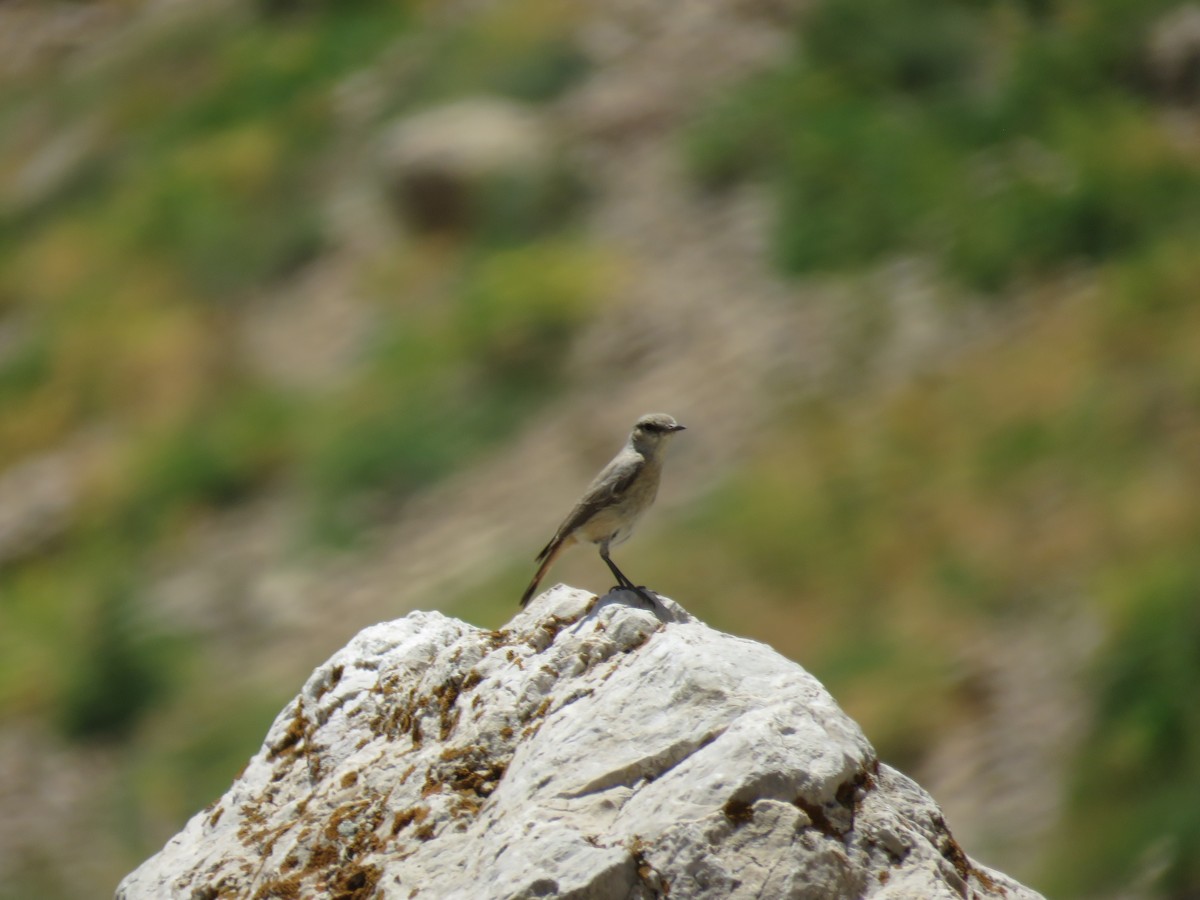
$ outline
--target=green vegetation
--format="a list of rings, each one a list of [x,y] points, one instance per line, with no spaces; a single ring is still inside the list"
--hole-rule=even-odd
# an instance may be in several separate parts
[[[579,244],[545,241],[534,245],[481,251],[458,266],[461,274],[450,303],[386,313],[358,377],[329,401],[308,408],[298,467],[302,481],[314,499],[313,533],[332,543],[344,543],[378,515],[422,486],[454,470],[476,453],[512,433],[527,413],[550,397],[549,376],[558,370],[567,337],[585,322],[608,289],[614,271],[610,261]]]
[[[1100,715],[1073,787],[1080,831],[1063,865],[1087,874],[1079,879],[1089,890],[1103,890],[1112,872],[1123,873],[1154,865],[1163,867],[1158,879],[1165,896],[1184,897],[1194,894],[1200,879],[1196,848],[1200,846],[1200,810],[1185,800],[1200,789],[1200,715],[1190,699],[1200,676],[1200,564],[1180,554],[1166,554],[1164,559],[1147,561],[1126,572],[1110,587],[1117,610],[1120,640],[1113,642],[1095,676],[1100,689]],[[1134,812],[1124,824],[1110,813],[1114,807]],[[1195,547],[1200,531],[1192,531],[1190,544]],[[1077,878],[1059,878],[1071,887]]]
[[[826,0],[816,6],[802,28],[801,49],[792,63],[749,84],[717,105],[691,138],[690,156],[699,178],[715,187],[746,176],[767,179],[779,200],[776,252],[783,267],[794,272],[851,268],[896,253],[922,253],[938,259],[947,273],[973,289],[992,292],[1078,264],[1097,263],[1137,251],[1180,229],[1200,230],[1200,165],[1188,144],[1170,133],[1145,97],[1149,89],[1141,60],[1147,25],[1171,3],[1127,3],[965,4],[944,0]]]
[[[464,19],[460,25],[440,32],[422,35],[427,40],[420,51],[423,64],[396,91],[397,104],[430,104],[481,90],[531,102],[551,101],[586,72],[587,62],[573,44],[564,38],[566,27],[581,16],[576,8],[543,0],[517,0],[492,6]]]
[[[160,699],[167,686],[170,657],[166,651],[166,644],[138,634],[138,625],[127,593],[118,588],[102,596],[77,650],[77,662],[69,674],[70,682],[64,686],[61,706],[62,728],[69,737],[76,739],[126,739],[143,715]]]

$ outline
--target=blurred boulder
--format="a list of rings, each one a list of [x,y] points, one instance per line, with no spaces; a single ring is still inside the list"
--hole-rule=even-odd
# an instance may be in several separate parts
[[[488,225],[490,219],[503,218],[507,204],[510,216],[520,219],[514,227],[526,228],[558,213],[572,192],[545,121],[529,107],[501,99],[475,98],[417,113],[397,123],[382,137],[379,158],[386,189],[401,220],[417,232],[463,231]]]
[[[910,779],[880,762],[861,731],[811,675],[767,646],[712,630],[667,599],[658,617],[617,592],[598,602],[591,594],[561,586],[542,595],[500,631],[486,631],[436,613],[419,612],[366,629],[317,670],[273,725],[263,746],[229,791],[120,885],[118,900],[211,897],[433,897],[744,898],[1036,898],[1038,894],[972,861],[953,838],[933,800]]]
[[[1148,67],[1158,89],[1171,98],[1187,102],[1200,101],[1200,4],[1192,3],[1179,6],[1166,13],[1151,27],[1147,52]]]

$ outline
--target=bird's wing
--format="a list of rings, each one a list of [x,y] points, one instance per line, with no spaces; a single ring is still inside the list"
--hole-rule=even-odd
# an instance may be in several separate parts
[[[547,550],[556,542],[582,526],[599,511],[609,506],[626,491],[643,469],[646,461],[642,455],[632,452],[619,454],[595,478],[571,512],[560,526]]]

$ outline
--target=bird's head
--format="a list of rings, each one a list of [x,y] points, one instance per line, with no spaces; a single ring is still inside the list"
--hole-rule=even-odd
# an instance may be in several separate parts
[[[634,446],[643,450],[655,450],[672,435],[686,428],[669,415],[664,413],[652,413],[641,416],[636,422],[631,435],[631,441]]]

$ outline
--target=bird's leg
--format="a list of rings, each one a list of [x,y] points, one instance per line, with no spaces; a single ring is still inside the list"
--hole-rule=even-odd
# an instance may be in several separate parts
[[[618,580],[617,588],[633,591],[653,606],[658,608],[661,604],[653,593],[644,587],[635,585],[615,564],[608,553],[608,541],[600,544],[600,556]]]
[[[615,564],[609,555],[608,548],[608,542],[604,541],[600,546],[599,552],[601,557],[617,579],[617,583],[616,587],[620,589],[634,589],[634,585]]]

